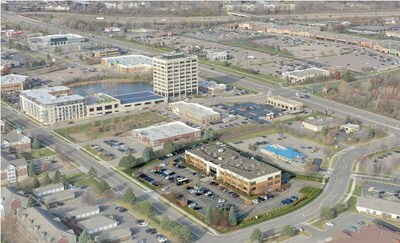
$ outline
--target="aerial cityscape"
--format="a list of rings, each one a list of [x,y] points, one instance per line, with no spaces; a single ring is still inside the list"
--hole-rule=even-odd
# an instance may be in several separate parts
[[[228,0],[207,1],[93,0],[1,0],[1,243],[155,243],[160,242],[195,243],[391,243],[400,242],[400,1],[250,1]]]

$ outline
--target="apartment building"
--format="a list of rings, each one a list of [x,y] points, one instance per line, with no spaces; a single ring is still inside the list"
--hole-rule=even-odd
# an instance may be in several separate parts
[[[9,74],[9,75],[2,76],[0,77],[1,83],[1,93],[9,93],[14,92],[21,91],[29,87],[29,77],[27,76],[13,74]]]
[[[21,110],[26,114],[46,125],[50,125],[59,122],[80,119],[86,117],[86,105],[85,98],[79,95],[74,95],[68,87],[62,86],[57,86],[55,87],[43,88],[39,89],[22,91],[20,95],[20,102]]]
[[[169,104],[169,109],[174,113],[178,115],[193,121],[197,123],[204,124],[208,124],[208,123],[220,121],[221,117],[220,113],[216,112],[212,108],[208,107],[195,103],[189,103],[182,101],[178,102]]]
[[[13,130],[7,134],[3,135],[1,139],[1,148],[7,150],[11,152],[18,152],[18,153],[30,151],[31,149],[31,139],[27,136],[23,134],[21,129],[15,129]]]
[[[185,161],[203,172],[204,174],[213,176],[219,181],[227,184],[241,192],[250,195],[262,194],[279,189],[281,185],[281,171],[271,166],[259,161],[242,156],[237,152],[223,145],[211,144],[185,151]]]
[[[291,112],[296,111],[301,111],[303,108],[303,103],[293,100],[289,99],[279,96],[268,96],[267,99],[267,104],[269,104],[269,105],[283,109],[285,109]]]
[[[198,60],[196,55],[186,55],[182,53],[172,53],[159,56],[153,58],[153,84],[155,93],[166,97],[170,100],[181,98],[198,93]]]
[[[110,218],[103,215],[99,215],[92,217],[78,222],[78,226],[83,229],[87,230],[88,234],[92,234],[116,227],[118,226],[118,222],[115,220]]]
[[[15,183],[27,178],[28,178],[28,169],[27,162],[24,158],[18,159],[14,158],[16,159],[9,160],[4,157],[2,152],[1,163],[1,184],[3,185],[11,183]]]
[[[52,194],[57,192],[64,191],[65,189],[63,184],[61,183],[57,183],[59,184],[52,184],[45,186],[33,189],[33,194],[38,197],[44,197],[44,196]]]

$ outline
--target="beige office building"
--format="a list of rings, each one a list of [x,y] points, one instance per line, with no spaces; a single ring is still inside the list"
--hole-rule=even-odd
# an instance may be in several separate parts
[[[74,95],[68,87],[62,86],[56,86],[58,87],[43,88],[39,89],[22,91],[20,95],[20,102],[21,110],[26,114],[46,125],[54,124],[58,122],[79,119],[86,117],[86,107],[85,98],[79,95]]]
[[[195,103],[189,103],[182,101],[181,102],[171,103],[169,106],[170,110],[174,113],[185,118],[201,124],[205,124],[213,122],[219,121],[221,117],[219,113],[215,111],[211,108]]]
[[[173,53],[171,54],[167,54],[153,58],[153,84],[155,93],[168,98],[170,100],[187,96],[198,93],[198,60],[196,55],[187,55],[180,53]]]
[[[285,109],[290,112],[300,111],[303,110],[303,103],[293,100],[289,99],[279,96],[268,96],[267,100],[267,104],[278,108]]]

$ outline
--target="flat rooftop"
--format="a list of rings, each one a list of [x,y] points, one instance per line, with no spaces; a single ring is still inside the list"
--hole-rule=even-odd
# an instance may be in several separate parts
[[[200,130],[189,126],[182,122],[178,121],[174,122],[173,122],[165,124],[148,127],[149,128],[137,129],[133,130],[133,132],[141,135],[150,139],[151,140],[157,140],[164,139],[176,136],[192,133],[196,132],[200,132]]]
[[[113,97],[119,100],[120,100],[121,104],[125,104],[142,102],[156,100],[164,100],[165,98],[152,92],[148,91],[142,91],[144,92],[126,93],[128,94],[117,95],[113,95]]]
[[[116,66],[118,65],[128,67],[134,67],[142,65],[152,66],[152,58],[142,55],[127,55],[125,56],[121,56],[104,58],[102,58],[108,62],[106,63],[110,63]]]
[[[169,60],[181,58],[191,57],[191,55],[187,55],[183,53],[170,53],[166,54],[163,54],[159,56],[155,57],[157,58],[167,60]]]
[[[303,122],[306,123],[316,125],[322,125],[329,124],[337,122],[341,121],[340,120],[340,119],[332,117],[322,117],[316,118],[318,117],[309,117]]]
[[[225,146],[222,146],[215,144],[201,146],[187,151],[192,153],[208,161],[221,166],[223,168],[231,171],[248,179],[253,179],[273,173],[279,172],[280,170],[276,168],[264,163],[254,159],[250,159],[241,155],[237,152]]]
[[[357,202],[357,206],[358,206],[375,210],[394,214],[399,215],[400,215],[400,203],[383,199],[371,197],[359,197]]]
[[[79,221],[78,224],[79,225],[84,228],[88,230],[98,228],[100,227],[109,225],[118,222],[116,221],[103,215],[99,215],[92,217],[82,221]]]
[[[38,37],[31,37],[33,38],[37,38],[45,40],[49,40],[53,39],[64,38],[71,39],[84,38],[83,36],[75,34],[70,34],[71,33],[67,34],[60,34],[50,35]],[[29,37],[28,39],[30,39]]]
[[[313,67],[314,68],[305,69],[301,70],[297,70],[289,72],[285,72],[282,74],[285,74],[298,77],[300,78],[312,76],[321,75],[328,75],[329,73],[330,72],[326,70]]]
[[[19,84],[24,82],[28,77],[29,76],[18,75],[14,74],[10,74],[8,75],[2,76],[0,77],[1,85],[12,84]]]
[[[113,97],[106,94],[100,93],[98,93],[91,96],[86,97],[86,101],[88,105],[98,104],[107,103],[115,101],[119,101],[117,99]]]
[[[83,96],[67,93],[71,90],[67,87],[63,86],[57,86],[55,87],[43,88],[30,90],[26,90],[21,92],[24,96],[31,100],[37,101],[39,103],[43,105],[49,105],[61,103],[65,102],[80,101],[84,102],[85,98]],[[60,94],[56,94],[56,93],[60,93]]]
[[[274,144],[275,145],[270,145],[263,147],[263,149],[284,157],[292,160],[298,158],[303,158],[306,156],[290,147],[285,147],[280,145]]]
[[[183,101],[179,101],[181,102],[176,102],[169,105],[173,108],[171,109],[179,109],[181,113],[182,112],[189,112],[194,113],[198,116],[202,117],[216,115],[220,114],[212,109],[213,108],[208,107],[195,103],[188,103]]]
[[[293,105],[297,105],[302,106],[303,104],[303,103],[290,99],[280,96],[268,96],[268,99],[271,99],[281,102]]]

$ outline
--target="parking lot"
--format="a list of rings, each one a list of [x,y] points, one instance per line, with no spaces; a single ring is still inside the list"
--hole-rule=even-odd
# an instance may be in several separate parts
[[[266,136],[258,137],[236,142],[229,144],[243,151],[249,151],[249,144],[254,144],[257,146],[257,150],[254,152],[276,165],[290,171],[298,171],[303,172],[308,162],[312,161],[312,158],[318,158],[322,159],[326,158],[326,154],[323,146],[312,141],[304,139],[300,139],[283,133],[284,134],[279,133]],[[286,147],[291,147],[299,152],[307,156],[302,162],[289,162],[279,159],[271,157],[261,152],[262,148],[270,144],[277,144]]]
[[[382,182],[372,181],[364,181],[363,188],[363,196],[370,196],[392,201],[400,202],[400,185],[390,184]]]
[[[293,202],[289,200],[283,201],[291,196],[294,201],[303,196],[298,191],[305,186],[321,187],[319,183],[293,180],[289,181],[288,176],[283,176],[287,189],[283,192],[272,192],[257,198],[252,201],[239,195],[238,193],[217,182],[210,177],[206,177],[195,171],[184,166],[183,161],[183,154],[179,154],[170,158],[164,159],[160,164],[148,166],[141,169],[139,177],[143,182],[156,186],[158,191],[163,194],[170,194],[175,196],[179,201],[183,201],[189,207],[205,216],[206,209],[208,205],[215,207],[229,209],[232,205],[237,212],[238,218],[242,219],[258,215],[284,206],[285,202],[289,204]]]

